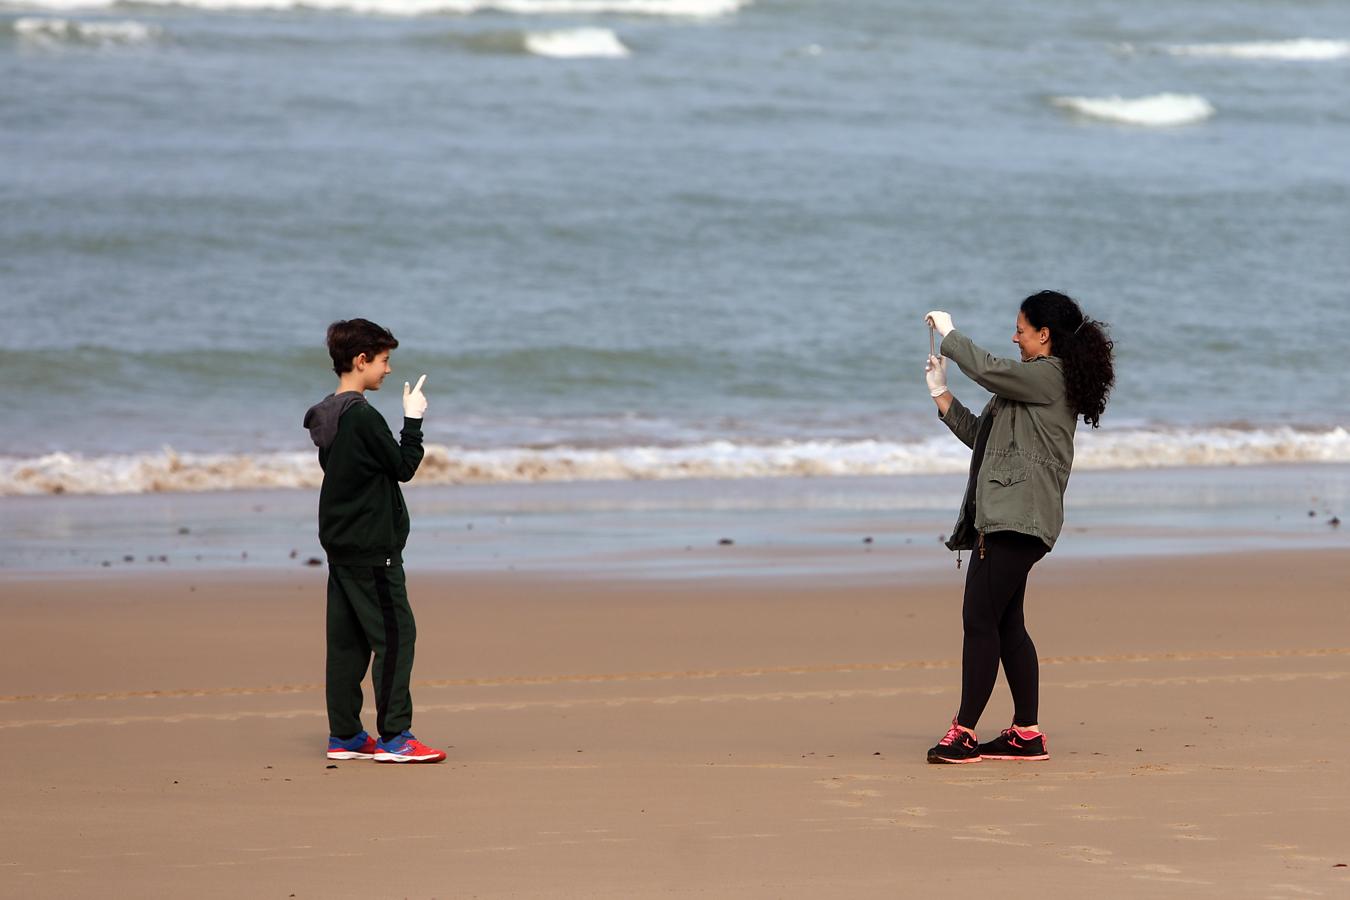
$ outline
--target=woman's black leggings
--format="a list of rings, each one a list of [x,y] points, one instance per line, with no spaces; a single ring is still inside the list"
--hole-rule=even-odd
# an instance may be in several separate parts
[[[984,553],[978,549],[972,553],[966,581],[963,609],[962,699],[956,722],[973,731],[991,695],[1001,660],[1014,702],[1014,725],[1032,725],[1038,723],[1039,675],[1036,649],[1025,627],[1023,608],[1026,583],[1031,568],[1047,553],[1047,547],[1038,537],[1000,530],[983,536]]]

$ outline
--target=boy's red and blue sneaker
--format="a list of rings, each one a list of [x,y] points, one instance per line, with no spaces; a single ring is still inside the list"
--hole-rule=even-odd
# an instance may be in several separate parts
[[[983,758],[996,760],[1046,760],[1050,758],[1043,733],[1019,729],[1015,725],[1002,731],[999,737],[987,743],[980,744],[978,749]]]
[[[374,761],[382,763],[436,763],[446,759],[446,752],[429,747],[417,740],[408,730],[399,735],[387,741],[380,739],[375,745]]]
[[[928,752],[927,757],[928,763],[945,764],[954,764],[975,763],[981,761],[980,747],[974,733],[964,730],[954,720],[951,727],[945,736],[933,747]]]
[[[334,760],[372,759],[376,756],[377,742],[367,732],[363,731],[352,738],[345,740],[330,735],[328,746],[327,759]]]

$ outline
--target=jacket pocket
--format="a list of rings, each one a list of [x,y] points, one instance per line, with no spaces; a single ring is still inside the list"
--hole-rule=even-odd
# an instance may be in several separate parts
[[[1028,471],[1024,468],[1017,468],[992,468],[988,474],[988,480],[1006,487],[1026,481]]]
[[[992,468],[987,472],[985,488],[980,501],[983,507],[982,519],[986,527],[993,526],[1011,527],[1015,530],[1035,526],[1037,515],[1031,472],[1023,465]]]

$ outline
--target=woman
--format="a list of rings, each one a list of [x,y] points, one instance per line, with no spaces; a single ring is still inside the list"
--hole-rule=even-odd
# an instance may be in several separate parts
[[[1054,291],[1043,291],[1022,301],[1013,338],[1020,351],[1020,361],[996,358],[954,329],[949,313],[934,310],[925,318],[942,336],[940,356],[930,356],[925,370],[929,388],[942,420],[973,452],[963,506],[947,547],[959,551],[972,551],[966,579],[963,609],[962,693],[960,707],[946,736],[927,753],[929,763],[968,763],[988,759],[1042,760],[1050,758],[1038,721],[1039,672],[1035,647],[1024,626],[1023,605],[1028,571],[1053,547],[1063,524],[1063,496],[1072,467],[1074,434],[1078,417],[1096,428],[1114,382],[1112,347],[1104,325],[1087,318],[1072,299]],[[979,744],[974,730],[992,692],[1001,660],[1014,702],[1013,724],[991,742]],[[951,394],[946,385],[946,358],[994,396],[977,418]]]

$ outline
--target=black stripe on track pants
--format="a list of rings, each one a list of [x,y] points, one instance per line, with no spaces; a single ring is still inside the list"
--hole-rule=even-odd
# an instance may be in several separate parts
[[[374,656],[373,675],[377,712],[376,731],[385,738],[411,729],[412,703],[409,686],[413,664],[416,627],[407,594],[403,566],[358,567],[330,565],[327,595],[327,639],[326,694],[331,735],[347,737],[362,731],[360,717],[363,701],[361,683]]]

